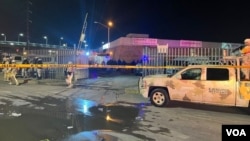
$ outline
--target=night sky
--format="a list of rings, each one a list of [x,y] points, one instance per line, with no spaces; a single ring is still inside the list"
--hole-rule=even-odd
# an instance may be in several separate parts
[[[166,39],[181,40],[179,39],[215,42],[221,42],[242,43],[245,38],[250,37],[250,9],[247,2],[237,1],[223,1],[225,2],[211,0],[207,1],[197,0],[113,0],[28,0],[33,4],[29,6],[30,10],[29,19],[30,21],[29,26],[30,42],[35,43],[46,43],[42,36],[48,36],[48,44],[54,44],[58,45],[60,41],[60,37],[64,38],[62,42],[66,43],[70,46],[77,45],[79,41],[85,17],[88,13],[87,19],[86,40],[89,48],[96,48],[101,46],[102,42],[107,42],[107,28],[98,24],[94,24],[95,21],[105,24],[110,20],[114,25],[110,30],[110,41],[115,40],[120,37],[123,37],[130,33],[149,34],[150,38]],[[27,0],[0,0],[0,33],[4,33],[9,41],[17,41],[19,32],[27,35]],[[24,37],[20,41],[27,41]],[[3,40],[3,36],[0,36],[0,40]]]

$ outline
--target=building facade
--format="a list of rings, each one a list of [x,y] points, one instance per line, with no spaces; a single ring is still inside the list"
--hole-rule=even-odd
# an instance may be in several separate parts
[[[171,59],[185,57],[205,56],[212,57],[220,57],[224,55],[230,55],[231,50],[238,47],[243,44],[236,43],[214,42],[199,41],[189,40],[177,40],[161,39],[151,38],[146,34],[129,34],[125,37],[121,37],[111,42],[109,46],[104,46],[107,48],[104,48],[109,55],[111,60],[121,60],[127,63],[134,61],[142,60],[147,55],[160,54],[164,54],[168,56],[168,60]]]

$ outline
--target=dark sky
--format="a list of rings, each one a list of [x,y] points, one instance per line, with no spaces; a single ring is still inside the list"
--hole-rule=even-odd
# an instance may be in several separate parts
[[[106,24],[110,19],[114,25],[110,30],[110,41],[123,37],[130,33],[134,33],[149,34],[150,38],[167,39],[173,39],[196,40],[214,42],[223,42],[242,43],[245,38],[250,37],[250,10],[248,2],[236,1],[220,1],[211,0],[207,1],[199,0],[29,0],[32,4],[30,8],[31,13],[29,17],[31,23],[29,24],[30,42],[41,43],[45,43],[43,36],[47,35],[49,44],[59,44],[60,37],[64,38],[63,42],[69,45],[78,44],[84,20],[88,12],[87,20],[86,37],[87,43],[90,48],[95,48],[100,46],[102,42],[107,42],[107,29],[98,24],[94,24],[94,20]],[[21,32],[27,35],[27,0],[0,0],[0,33],[5,33],[8,40],[17,41],[18,35]],[[26,41],[25,37],[19,39]],[[0,40],[4,40],[1,35]]]

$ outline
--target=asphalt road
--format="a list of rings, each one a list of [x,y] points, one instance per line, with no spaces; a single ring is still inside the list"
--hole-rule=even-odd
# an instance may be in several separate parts
[[[59,81],[43,80],[39,81],[35,80],[20,80],[23,84],[19,86],[10,85],[0,79],[0,140],[16,141],[22,137],[14,132],[20,132],[16,127],[24,123],[26,128],[21,130],[26,130],[22,135],[27,135],[26,139],[35,140],[77,140],[83,139],[97,141],[101,140],[110,141],[134,140],[141,141],[221,141],[221,130],[222,124],[250,124],[249,114],[244,109],[231,107],[223,107],[177,102],[172,102],[169,107],[158,108],[151,105],[148,100],[139,95],[137,88],[138,76],[128,75],[106,76],[82,80],[76,83],[73,89],[66,88],[64,81]],[[12,131],[12,135],[16,135],[18,138],[11,138],[11,135],[6,135],[8,131]],[[39,125],[38,129],[31,125]],[[45,129],[48,132],[38,132]],[[29,133],[35,135],[37,135],[32,137]],[[79,115],[79,110],[83,113]],[[46,118],[46,122],[41,122]],[[76,129],[74,132],[71,128]],[[31,119],[39,119],[34,121]],[[59,123],[59,119],[63,119]],[[18,123],[13,125],[10,123]],[[52,122],[54,126],[50,126]]]

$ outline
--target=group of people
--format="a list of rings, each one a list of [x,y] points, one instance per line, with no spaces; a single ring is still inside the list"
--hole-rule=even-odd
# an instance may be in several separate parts
[[[31,73],[35,73],[32,75],[38,78],[36,79],[41,79],[42,77],[42,68],[34,68],[32,72],[30,69],[31,68],[25,68],[11,67],[7,67],[2,69],[4,80],[5,81],[9,83],[10,85],[15,84],[13,85],[18,85],[20,84],[17,78],[16,79],[17,74],[21,73],[21,75],[23,78],[27,78],[32,76]],[[35,57],[31,63],[27,58],[23,58],[22,63],[23,64],[31,64],[29,63],[38,64],[42,64],[42,59]],[[8,65],[9,64],[16,64],[16,61],[10,56],[4,56],[3,59],[2,64]]]
[[[21,70],[21,74],[23,78],[34,77],[32,78],[37,78],[38,80],[42,79],[42,68],[38,67],[39,68],[22,68]],[[33,59],[31,62],[28,58],[24,58],[22,62],[22,64],[43,64],[43,62],[41,58],[37,57],[33,58]]]
[[[2,71],[4,76],[4,81],[8,82],[10,85],[15,84],[13,85],[18,85],[20,84],[17,78],[16,77],[19,71],[21,71],[21,74],[23,78],[25,78],[32,77],[31,72],[34,73],[34,74],[37,79],[41,79],[42,77],[42,69],[41,67],[33,68],[26,68],[10,67],[6,67],[5,69],[4,67]],[[70,62],[69,60],[68,65],[65,70],[66,79],[65,80],[68,88],[72,88],[73,86],[74,68],[71,61]],[[26,58],[23,59],[22,64],[43,64],[42,59],[36,57],[31,61],[30,61]],[[2,64],[7,64],[5,65],[12,64],[16,64],[15,60],[11,57],[4,57],[3,60]]]
[[[33,68],[31,72],[33,77],[35,77],[39,80],[42,79],[42,67],[36,67],[38,68]],[[41,58],[37,57],[35,57],[32,62],[32,64],[43,64],[43,62]]]

